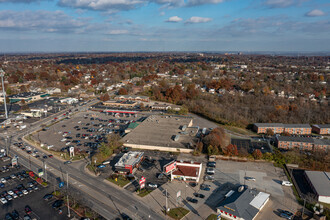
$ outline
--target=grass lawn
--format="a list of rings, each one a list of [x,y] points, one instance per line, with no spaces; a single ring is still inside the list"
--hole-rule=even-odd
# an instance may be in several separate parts
[[[225,125],[219,125],[226,129],[239,134],[246,135],[257,135],[257,134],[250,130],[243,128],[233,126]]]
[[[151,190],[143,189],[137,192],[139,193],[137,194],[138,196],[143,197],[147,195],[153,191]]]
[[[177,208],[170,209],[170,210],[167,214],[174,219],[179,220],[183,218],[183,217],[189,213],[189,211],[181,207]]]
[[[117,179],[107,178],[108,182],[109,181],[121,187],[122,187],[129,183],[131,181],[121,176],[118,176],[117,181],[115,180]]]
[[[210,214],[207,218],[206,220],[217,220],[217,215],[215,214]]]

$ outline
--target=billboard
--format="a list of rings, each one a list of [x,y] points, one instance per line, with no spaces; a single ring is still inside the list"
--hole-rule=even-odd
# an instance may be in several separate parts
[[[167,173],[168,173],[176,169],[177,167],[177,162],[175,161],[173,161],[169,163],[164,166],[164,172]]]

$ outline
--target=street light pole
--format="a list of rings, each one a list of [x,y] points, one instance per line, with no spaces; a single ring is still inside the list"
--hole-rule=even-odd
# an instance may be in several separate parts
[[[67,174],[67,204],[68,212],[68,216],[70,219],[70,215],[69,200],[68,194],[69,192],[69,180],[68,171]]]

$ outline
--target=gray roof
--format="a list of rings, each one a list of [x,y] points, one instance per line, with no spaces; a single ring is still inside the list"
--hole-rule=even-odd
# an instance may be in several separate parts
[[[330,196],[330,172],[316,171],[304,171],[311,182],[316,191],[319,196]]]
[[[254,125],[256,125],[258,127],[284,127],[284,124],[282,123],[254,123]]]
[[[316,125],[312,125],[319,128],[330,128],[330,124],[314,124]]]
[[[314,142],[313,138],[309,137],[303,137],[287,136],[279,136],[277,137],[278,141],[296,142],[303,142],[312,143]]]
[[[330,140],[328,139],[314,139],[314,144],[321,145],[329,145],[330,147]]]
[[[284,127],[287,128],[310,128],[312,127],[308,124],[284,124]]]
[[[242,192],[235,191],[232,195],[221,202],[219,207],[216,209],[219,209],[227,212],[237,216],[246,220],[252,220],[256,215],[259,211],[259,210],[251,205],[250,204],[251,201],[257,196],[259,192],[256,190],[246,189]]]

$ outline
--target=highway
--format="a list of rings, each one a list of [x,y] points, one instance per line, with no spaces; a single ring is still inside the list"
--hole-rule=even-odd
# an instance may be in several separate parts
[[[106,182],[106,180],[96,177],[94,177],[82,171],[82,167],[88,161],[82,161],[74,162],[71,164],[64,165],[63,161],[56,158],[40,159],[36,159],[12,144],[8,153],[12,156],[16,155],[19,157],[18,162],[36,173],[39,168],[43,168],[44,165],[42,160],[45,161],[47,168],[47,174],[51,173],[54,176],[66,179],[66,175],[68,172],[69,180],[69,189],[72,188],[79,191],[85,202],[87,202],[92,209],[107,219],[114,219],[124,213],[134,219],[165,219],[165,216],[159,214],[144,205],[141,198],[121,188]],[[66,109],[58,113],[52,115],[32,125],[26,130],[20,131],[13,134],[8,134],[13,138],[9,141],[12,143],[17,142],[23,142],[22,137],[27,134],[40,129],[42,124],[49,123],[53,118],[61,115],[70,109]],[[79,111],[86,110],[86,106],[72,107],[71,110],[78,108]],[[90,105],[96,104],[95,100],[87,104]],[[37,148],[39,151],[47,153],[43,149]],[[4,138],[7,136],[2,134],[1,136]]]

